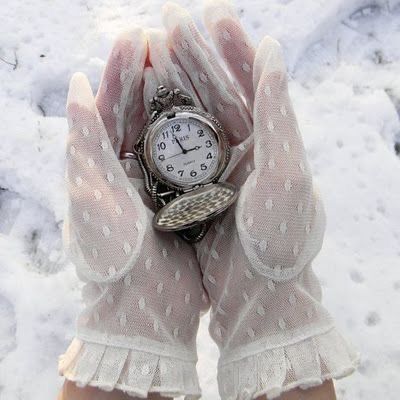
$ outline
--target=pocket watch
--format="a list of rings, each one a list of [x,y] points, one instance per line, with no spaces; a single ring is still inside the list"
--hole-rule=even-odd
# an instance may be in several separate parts
[[[213,115],[195,107],[192,98],[184,94],[178,89],[171,90],[163,86],[159,86],[154,97],[150,100],[151,116],[142,130],[134,147],[134,151],[144,175],[145,189],[153,200],[156,211],[153,220],[153,227],[161,231],[176,231],[186,240],[191,243],[201,240],[207,231],[210,221],[233,204],[237,197],[237,189],[231,184],[219,180],[229,161],[230,155],[229,144],[221,124]]]

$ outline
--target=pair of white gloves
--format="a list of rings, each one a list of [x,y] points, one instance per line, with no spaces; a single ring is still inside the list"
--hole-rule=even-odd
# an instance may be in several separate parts
[[[219,63],[187,12],[171,2],[163,8],[166,32],[138,29],[120,36],[114,46],[95,98],[85,76],[78,73],[71,80],[67,109],[70,131],[67,148],[67,181],[70,203],[64,227],[64,241],[80,278],[86,282],[83,293],[85,308],[78,319],[76,336],[59,363],[60,374],[81,385],[94,385],[106,390],[117,388],[142,398],[154,391],[168,397],[184,395],[186,399],[198,399],[200,394],[196,370],[196,336],[200,316],[211,306],[210,334],[219,347],[218,380],[222,400],[250,399],[265,394],[271,399],[292,388],[318,385],[324,380],[349,375],[357,364],[357,355],[335,329],[332,319],[322,306],[320,285],[311,268],[311,262],[320,250],[325,228],[325,212],[315,187],[288,93],[286,72],[279,43],[266,36],[255,50],[229,3],[219,0],[206,3],[204,21],[225,66]],[[154,231],[152,227],[152,203],[144,190],[142,174],[135,160],[119,161],[120,150],[129,150],[147,118],[149,101],[159,84],[181,90],[194,98],[196,105],[215,115],[228,133],[233,155],[224,178],[241,189],[237,203],[213,223],[205,238],[193,248],[176,235]]]

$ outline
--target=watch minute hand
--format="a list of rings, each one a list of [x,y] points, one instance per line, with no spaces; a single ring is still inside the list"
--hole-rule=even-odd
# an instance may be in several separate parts
[[[175,134],[174,136],[173,136],[176,141],[184,154],[188,151],[187,150],[183,148],[183,147],[180,142],[176,136]]]

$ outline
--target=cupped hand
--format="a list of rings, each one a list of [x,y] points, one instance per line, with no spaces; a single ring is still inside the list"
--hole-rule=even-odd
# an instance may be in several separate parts
[[[226,131],[232,148],[232,157],[223,178],[237,186],[240,191],[238,202],[213,223],[205,237],[196,247],[204,282],[212,304],[209,332],[220,348],[218,379],[221,397],[225,399],[249,399],[264,394],[272,398],[289,389],[303,384],[316,385],[329,377],[340,376],[354,370],[356,355],[336,331],[331,317],[322,306],[320,285],[311,268],[311,263],[321,248],[325,227],[325,212],[311,175],[311,171],[288,91],[288,80],[281,47],[276,40],[266,36],[255,49],[251,43],[230,3],[224,0],[206,2],[204,18],[205,24],[222,61],[221,63],[201,34],[187,11],[172,2],[164,6],[164,22],[167,32],[169,50],[163,52],[169,64],[177,65],[189,79],[188,91],[197,95],[197,104],[218,118]]]
[[[190,393],[197,397],[200,391],[195,368],[196,360],[196,336],[201,310],[208,309],[208,298],[204,290],[199,265],[193,248],[174,234],[159,233],[152,228],[153,212],[150,199],[143,187],[143,176],[135,159],[119,160],[120,150],[130,151],[146,120],[144,69],[148,53],[147,39],[141,28],[123,34],[117,39],[105,68],[99,89],[95,98],[86,77],[79,72],[72,77],[68,97],[67,112],[70,131],[67,146],[66,179],[69,203],[63,231],[65,246],[79,276],[86,284],[83,289],[84,309],[78,318],[76,338],[60,362],[60,373],[70,380],[107,389],[121,388],[131,394],[142,396],[150,391],[158,391],[170,396]],[[147,75],[146,85],[156,84]]]

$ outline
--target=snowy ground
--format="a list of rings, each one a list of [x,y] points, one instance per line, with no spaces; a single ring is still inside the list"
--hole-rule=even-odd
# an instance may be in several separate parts
[[[325,201],[328,223],[323,249],[313,265],[324,286],[324,302],[334,315],[341,330],[362,352],[363,359],[359,371],[351,377],[337,383],[338,398],[342,400],[395,400],[400,392],[400,273],[400,159],[396,154],[395,143],[400,141],[400,0],[247,0],[246,5],[236,1],[242,19],[256,42],[267,33],[279,39],[284,46],[292,78],[291,89],[313,170]],[[19,0],[7,4],[0,9],[0,350],[0,400],[33,400],[54,399],[62,381],[57,375],[57,356],[65,350],[73,333],[75,316],[79,308],[79,285],[72,266],[63,259],[60,237],[64,203],[63,172],[63,156],[67,127],[64,112],[68,79],[74,71],[81,70],[88,74],[92,84],[96,88],[108,52],[117,33],[133,23],[156,26],[160,23],[160,0]],[[217,348],[207,336],[207,315],[202,322],[199,338],[199,372],[205,399],[218,399],[215,375]],[[187,0],[181,4],[189,6],[199,20],[201,5]]]

